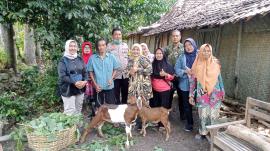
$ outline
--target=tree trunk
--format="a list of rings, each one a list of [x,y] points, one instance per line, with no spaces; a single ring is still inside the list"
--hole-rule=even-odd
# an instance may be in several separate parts
[[[36,54],[35,52],[36,56],[36,59],[38,64],[40,64],[42,61],[42,51],[41,47],[40,42],[37,41],[35,42],[36,46]]]
[[[6,67],[7,68],[13,68],[14,72],[17,73],[17,69],[16,65],[17,61],[15,45],[14,40],[14,32],[13,25],[11,23],[7,23],[5,24],[1,24],[1,28],[2,38],[4,46],[4,48],[6,52],[8,57],[8,61]]]
[[[1,27],[1,43],[3,44],[4,50],[5,50],[7,54],[9,54],[8,49],[8,34],[7,25],[3,24],[0,25]]]
[[[25,57],[25,61],[27,65],[36,65],[36,57],[35,52],[36,48],[35,44],[34,33],[33,29],[27,24],[25,24],[24,29],[25,33],[24,34],[24,47]]]
[[[0,24],[0,47],[3,47],[5,50],[4,45],[4,44],[3,39],[4,41],[3,37],[2,24]]]

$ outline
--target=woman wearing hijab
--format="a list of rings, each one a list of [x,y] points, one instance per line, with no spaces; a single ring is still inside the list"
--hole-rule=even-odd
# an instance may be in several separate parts
[[[164,50],[161,48],[157,48],[154,53],[154,59],[152,64],[153,72],[151,76],[151,80],[153,91],[153,99],[151,99],[150,104],[151,107],[163,107],[169,109],[171,108],[171,103],[170,99],[171,93],[172,84],[171,82],[174,78],[174,71],[173,66],[168,63]],[[158,124],[159,129],[160,128],[164,128],[163,124],[160,121]]]
[[[68,40],[65,45],[65,50],[64,55],[61,59],[58,65],[59,84],[60,92],[62,99],[64,103],[64,113],[70,115],[76,114],[80,114],[81,112],[84,96],[84,92],[83,88],[84,88],[87,82],[88,78],[85,65],[83,59],[77,55],[78,45],[77,47],[77,42],[73,40]]]
[[[181,97],[182,95],[184,113],[186,120],[186,122],[184,130],[187,131],[192,131],[193,129],[193,122],[192,111],[192,107],[189,103],[189,91],[190,89],[189,78],[191,75],[191,68],[194,62],[198,51],[197,48],[195,41],[191,38],[189,38],[184,41],[184,54],[180,55],[178,59],[177,60],[175,67],[176,76],[177,76],[179,80],[179,84],[178,86],[181,92]]]
[[[153,54],[150,52],[146,43],[142,43],[139,45],[141,45],[143,53],[143,55],[147,58],[152,62],[153,62],[154,58],[154,54]]]
[[[130,77],[129,82],[128,97],[135,96],[137,99],[139,96],[144,98],[148,102],[151,97],[152,99],[152,89],[150,76],[152,72],[152,66],[150,60],[143,56],[142,51],[141,45],[137,43],[132,46],[130,57],[129,57],[127,66],[126,73]],[[136,129],[141,129],[141,120],[137,118],[136,123]]]
[[[140,44],[134,44],[132,47],[131,51],[131,55],[129,58],[127,68],[127,74],[128,74],[130,78],[129,83],[129,87],[128,96],[134,96],[137,98],[140,96],[144,97],[147,101],[151,98],[152,98],[152,88],[151,83],[150,76],[152,72],[152,67],[150,62],[147,58],[142,55],[142,49]]]
[[[225,94],[224,87],[220,71],[220,65],[217,59],[213,56],[212,52],[212,48],[210,44],[205,44],[200,47],[200,50],[198,54],[192,67],[192,76],[190,79],[190,98],[189,100],[190,104],[197,106],[200,120],[199,133],[196,137],[196,139],[204,139],[208,132],[206,128],[207,125],[210,125],[215,123],[219,116],[219,111],[221,104],[221,102],[224,98]]]
[[[85,96],[86,105],[90,107],[92,111],[92,113],[88,116],[94,116],[95,114],[94,105],[95,107],[94,96],[94,87],[92,82],[91,79],[89,79],[86,85]],[[82,47],[82,57],[85,65],[87,65],[88,61],[93,54],[92,49],[92,44],[89,42],[83,42]],[[87,107],[86,108],[87,110]]]
[[[92,50],[92,46],[91,42],[83,42],[82,47],[82,57],[85,64],[87,64],[89,59],[93,54]]]
[[[168,63],[164,50],[161,48],[157,48],[154,53],[155,56],[152,64],[153,72],[151,76],[151,80],[153,89],[153,100],[151,100],[150,105],[152,107],[159,107],[161,106],[165,108],[170,109],[171,108],[170,104],[170,100],[171,86],[172,85],[171,80],[175,79],[174,78],[174,71],[173,66]]]

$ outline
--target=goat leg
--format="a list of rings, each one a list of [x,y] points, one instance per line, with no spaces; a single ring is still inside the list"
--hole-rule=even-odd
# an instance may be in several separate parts
[[[171,132],[171,128],[169,120],[168,123],[169,135]]]
[[[104,124],[104,122],[101,122],[98,126],[98,135],[103,138],[104,136],[103,132],[102,131],[102,127]]]
[[[80,139],[80,143],[84,143],[87,136],[93,128],[94,128],[101,122],[102,122],[101,116],[98,112],[98,114],[95,115],[97,116],[94,116],[92,120],[90,122],[85,130],[84,130],[82,135]]]
[[[131,136],[131,128],[129,124],[126,124],[126,127],[125,127],[127,139],[125,145],[126,148],[129,148],[130,146],[129,142],[129,138],[128,138],[130,134]]]
[[[143,121],[142,122],[143,127],[142,125],[143,135],[145,138],[146,134],[146,129],[147,125],[146,127],[146,121],[145,120]]]
[[[141,117],[141,120],[142,124],[141,122],[142,126],[140,132],[140,134],[143,134],[143,130],[145,126],[145,119]]]
[[[132,129],[132,125],[130,125],[130,131],[129,135],[131,139],[133,136],[132,135],[132,131],[131,133]]]
[[[140,129],[140,134],[143,134],[143,127],[144,127],[143,125],[141,131]]]
[[[169,130],[170,132],[169,124],[167,120],[162,120],[161,122],[164,126],[166,130],[166,137],[165,141],[168,141],[169,137]]]

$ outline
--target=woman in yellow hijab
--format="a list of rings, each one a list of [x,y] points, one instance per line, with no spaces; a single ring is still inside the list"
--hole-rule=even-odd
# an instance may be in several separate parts
[[[205,126],[214,124],[219,117],[219,113],[221,102],[224,98],[225,94],[224,87],[220,71],[220,65],[218,60],[213,56],[212,51],[212,46],[209,44],[203,44],[200,48],[199,52],[195,60],[191,70],[192,76],[190,79],[190,101],[189,99],[190,104],[197,106],[199,114],[200,124],[199,131],[199,135],[196,135],[196,139],[203,139],[208,132]]]
[[[143,56],[142,51],[141,45],[136,43],[132,46],[131,53],[129,57],[126,72],[129,76],[128,98],[133,97],[143,97],[147,102],[151,97],[152,99],[152,88],[150,76],[152,73],[152,65],[150,61],[150,60]],[[136,129],[141,129],[142,125],[141,124],[141,120],[137,118],[136,123]]]
[[[128,96],[135,96],[137,99],[139,95],[140,96],[144,97],[147,101],[148,100],[151,98],[152,98],[152,88],[151,83],[150,76],[152,72],[152,66],[149,60],[150,59],[148,59],[142,55],[142,49],[140,44],[134,44],[132,47],[131,51],[131,55],[129,56],[127,68],[127,74],[129,74],[129,79],[130,77],[129,84],[129,89]]]

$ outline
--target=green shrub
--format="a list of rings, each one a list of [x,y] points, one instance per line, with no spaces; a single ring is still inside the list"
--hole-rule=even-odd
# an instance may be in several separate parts
[[[27,117],[30,118],[34,116],[37,116],[45,112],[56,112],[60,110],[60,98],[56,95],[57,81],[57,77],[53,70],[47,70],[45,74],[40,74],[38,69],[35,65],[34,67],[28,67],[23,70],[20,81],[16,83],[12,83],[17,85],[15,90],[6,90],[6,93],[0,95],[0,109],[1,109],[0,113],[7,116],[9,120],[15,120],[19,122],[29,115],[29,112],[31,112],[31,117]]]
[[[21,85],[25,92],[28,96],[28,98],[32,100],[34,108],[40,111],[44,112],[43,111],[47,112],[48,110],[45,109],[51,109],[48,111],[58,111],[52,109],[58,109],[57,105],[59,105],[59,98],[56,94],[57,84],[57,75],[51,69],[46,71],[47,72],[43,74],[39,73],[39,71],[37,67],[33,67],[32,69],[28,69],[23,72],[22,77]]]
[[[17,93],[11,92],[5,92],[4,94],[0,95],[0,102],[1,106],[0,107],[0,114],[1,114],[9,120],[15,121],[17,122],[22,120],[26,118],[25,117],[29,115],[29,110],[31,107],[31,103],[30,105],[24,97],[21,97],[16,94]]]

